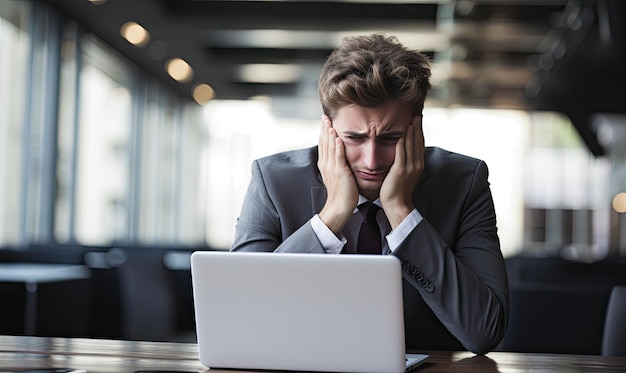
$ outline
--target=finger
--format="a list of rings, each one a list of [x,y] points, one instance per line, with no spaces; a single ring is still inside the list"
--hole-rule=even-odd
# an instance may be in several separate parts
[[[425,142],[423,133],[422,116],[420,115],[413,118],[413,122],[414,132],[413,136],[415,144],[415,148],[418,152],[423,153],[425,146]]]
[[[330,120],[327,116],[324,116],[323,119],[324,124],[325,144],[324,144],[326,149],[325,160],[326,163],[334,161],[333,156],[334,158],[334,137],[336,136],[335,131],[332,127]]]
[[[406,163],[413,162],[415,154],[415,147],[414,134],[415,130],[414,125],[410,125],[407,129],[405,137],[405,142],[404,146],[405,152],[405,159]]]
[[[406,135],[407,137],[408,131],[407,129],[407,133],[405,136],[400,138],[396,144],[395,151],[395,158],[392,167],[400,167],[401,169],[405,167],[406,161]]]
[[[328,132],[328,136],[327,147],[328,145],[327,161],[328,163],[332,163],[334,165],[336,162],[336,146],[337,136],[335,131],[333,128],[329,128],[327,132]]]
[[[336,137],[334,142],[335,146],[335,165],[337,166],[341,166],[346,165],[345,154],[345,148],[343,143],[341,139],[337,137]]]
[[[323,115],[323,120],[324,118],[329,128],[332,128],[333,127],[332,122],[329,116],[327,115]]]
[[[413,136],[415,144],[414,148],[415,150],[415,155],[414,162],[417,168],[418,173],[422,173],[421,172],[424,166],[425,142],[423,132],[422,119],[422,115],[415,117],[413,121],[413,128],[414,132]]]

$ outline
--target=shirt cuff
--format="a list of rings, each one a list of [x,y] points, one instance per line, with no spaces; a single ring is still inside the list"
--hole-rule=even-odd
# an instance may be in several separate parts
[[[347,241],[347,240],[342,234],[338,237],[324,224],[317,214],[315,214],[310,221],[311,226],[314,232],[326,253],[331,254],[340,254]]]
[[[422,215],[416,210],[418,209],[413,209],[409,215],[392,231],[386,236],[388,247],[390,253],[394,251],[408,236],[423,219]]]

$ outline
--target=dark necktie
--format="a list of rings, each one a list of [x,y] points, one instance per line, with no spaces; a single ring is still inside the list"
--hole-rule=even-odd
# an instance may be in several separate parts
[[[376,215],[379,209],[378,206],[370,202],[365,202],[358,207],[363,217],[363,222],[360,229],[357,244],[357,254],[368,254],[381,255],[382,247],[380,229],[376,220]]]

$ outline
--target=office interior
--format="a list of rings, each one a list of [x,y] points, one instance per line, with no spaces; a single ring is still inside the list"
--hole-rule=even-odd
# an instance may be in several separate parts
[[[508,331],[498,350],[601,355],[606,316],[612,288],[626,283],[626,8],[620,0],[443,0],[395,1],[75,0],[0,0],[0,334],[101,338],[153,341],[195,341],[189,255],[196,250],[228,250],[250,174],[251,160],[283,150],[316,145],[321,115],[316,82],[325,58],[344,36],[377,32],[395,35],[407,46],[424,52],[433,62],[433,88],[423,113],[426,146],[438,146],[485,160],[488,165],[501,242],[509,277],[511,309]]]

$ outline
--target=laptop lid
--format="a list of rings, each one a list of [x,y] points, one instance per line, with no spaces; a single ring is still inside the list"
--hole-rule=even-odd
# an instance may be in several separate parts
[[[241,253],[197,251],[191,257],[197,337],[200,361],[205,367],[216,368],[290,370],[352,372],[404,372],[406,368],[401,274],[400,261],[394,256]],[[423,360],[423,356],[418,356],[416,364]]]

